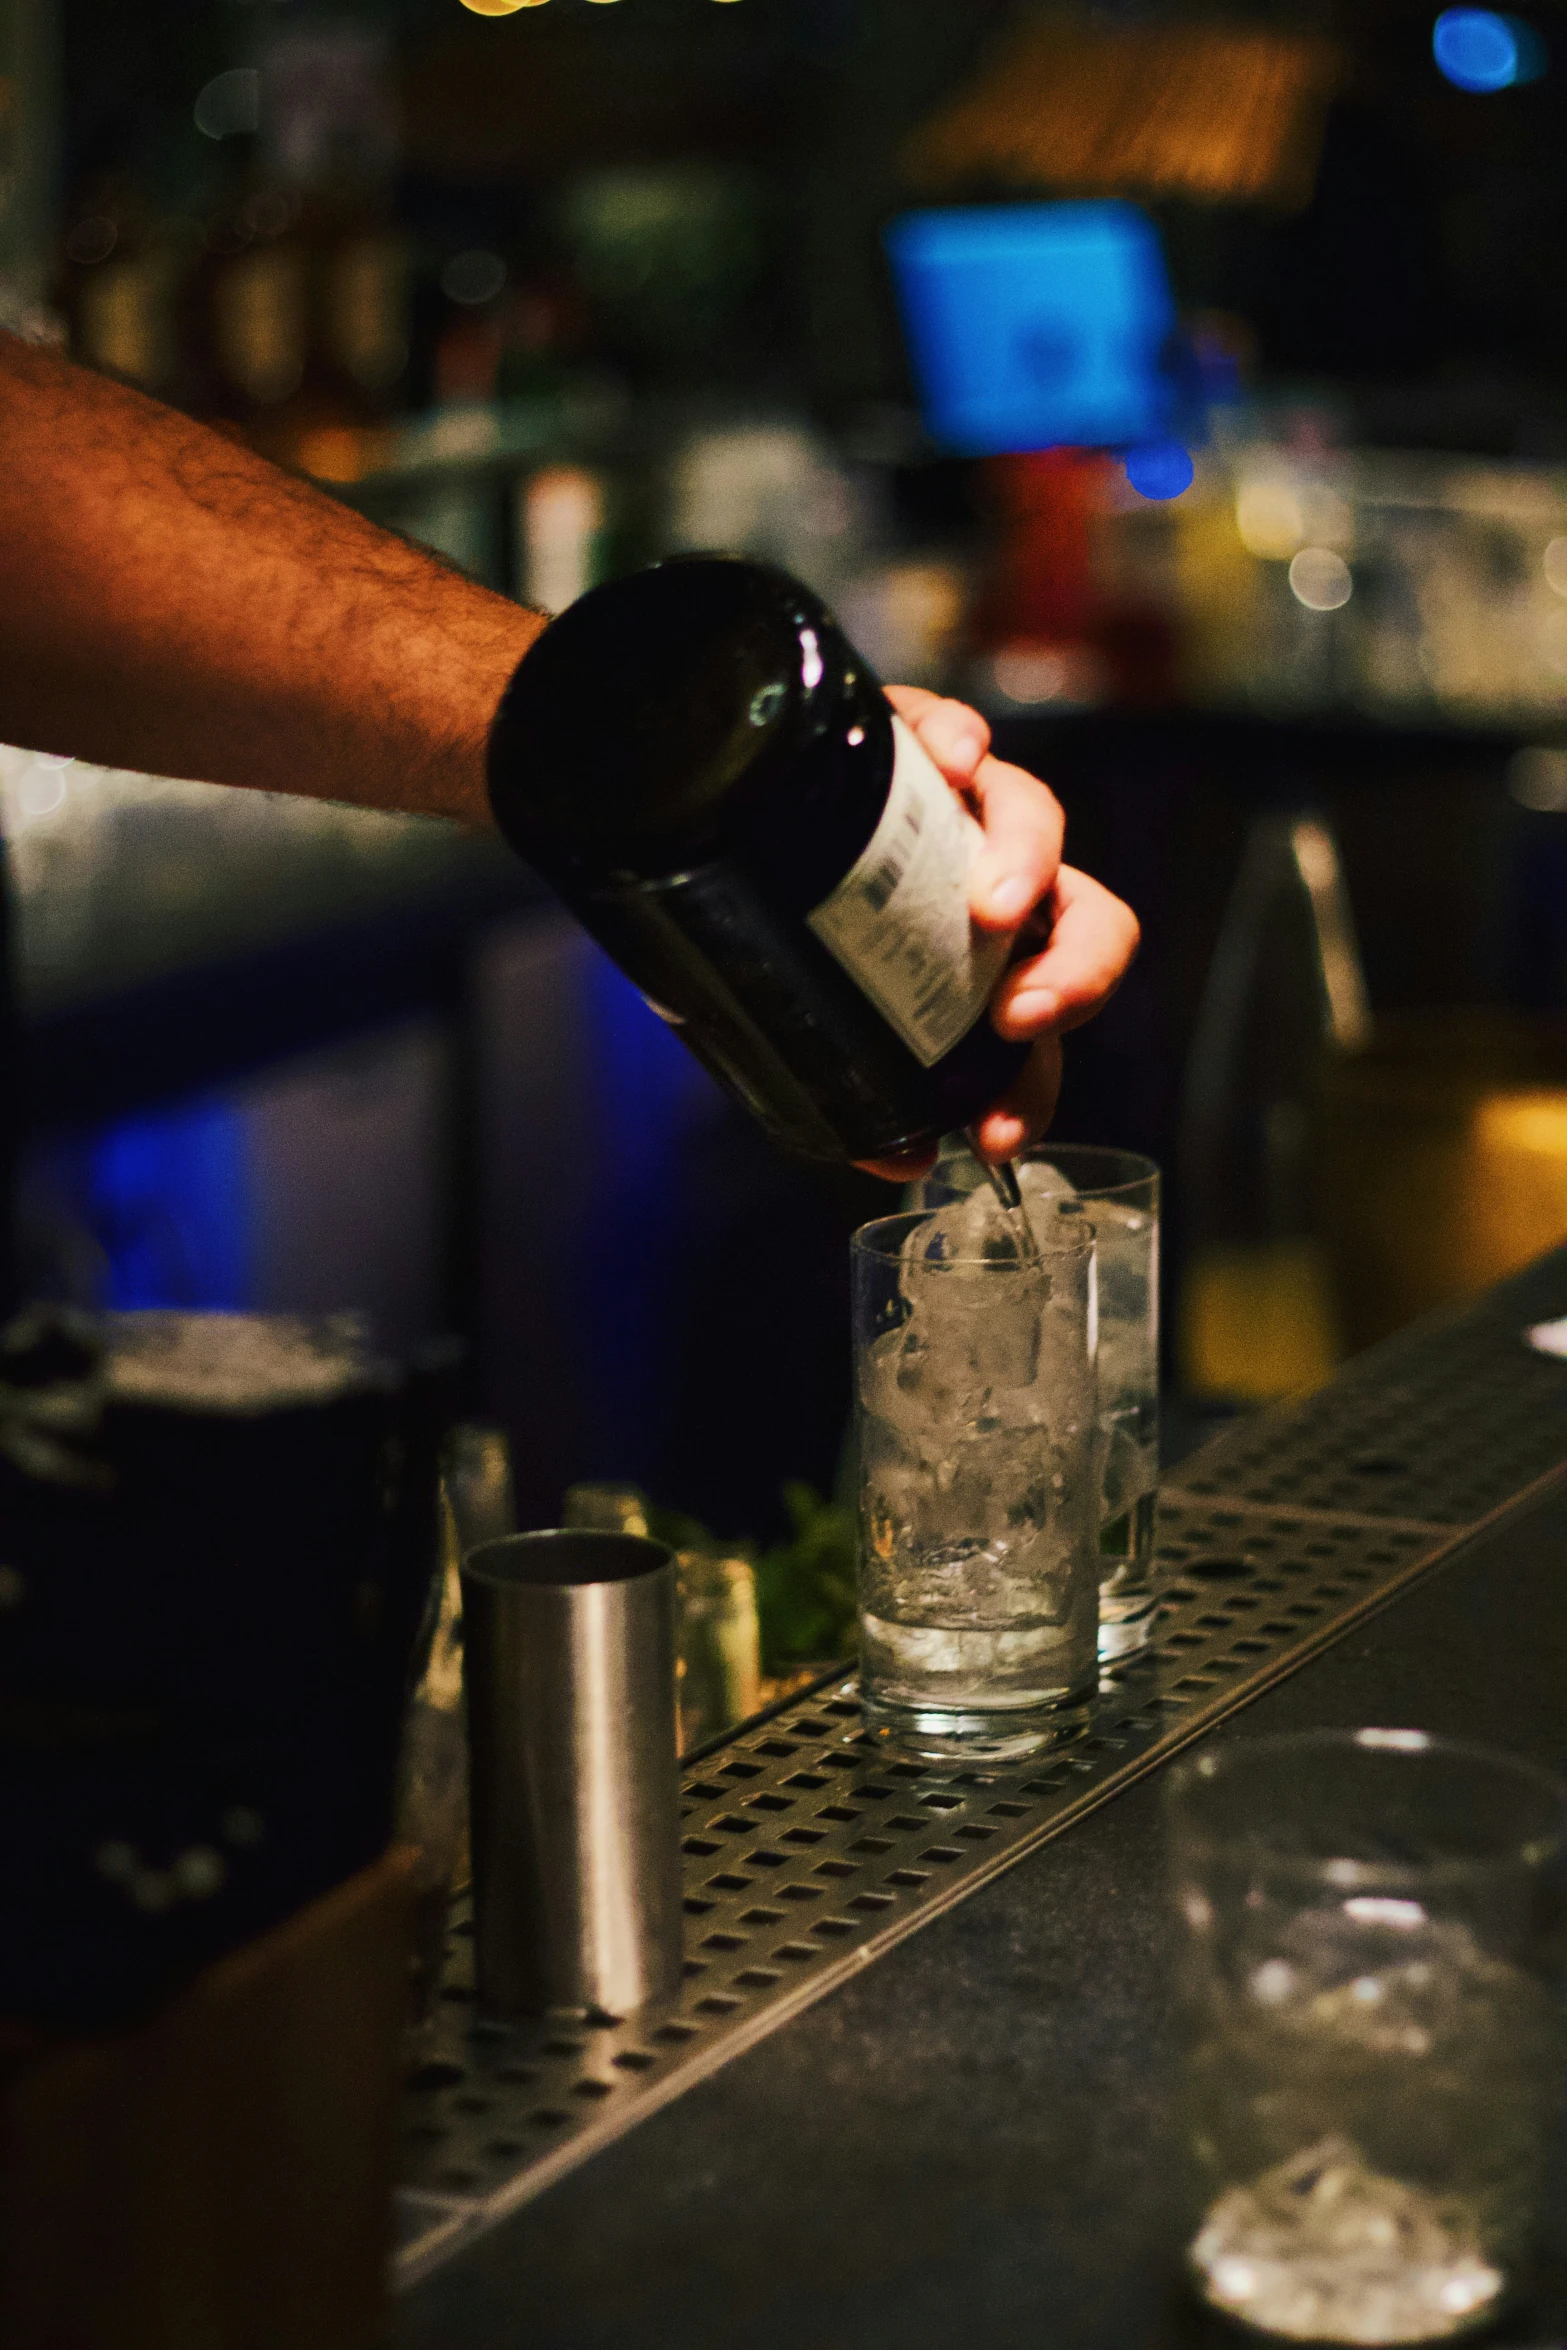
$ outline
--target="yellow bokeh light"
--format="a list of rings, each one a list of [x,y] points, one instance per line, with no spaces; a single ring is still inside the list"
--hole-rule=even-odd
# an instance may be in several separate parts
[[[1236,500],[1236,525],[1243,544],[1250,553],[1263,559],[1288,560],[1304,543],[1306,527],[1300,499],[1290,486],[1263,479],[1243,482]]]
[[[1563,1215],[1567,1218],[1567,1098],[1559,1091],[1540,1090],[1482,1102],[1476,1114],[1476,1133],[1483,1148],[1557,1161],[1561,1169]]]
[[[509,15],[524,7],[544,6],[546,0],[461,0],[461,4],[471,12],[487,17],[500,17]]]

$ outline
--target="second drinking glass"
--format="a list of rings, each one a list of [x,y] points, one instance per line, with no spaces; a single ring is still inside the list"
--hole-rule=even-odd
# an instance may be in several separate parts
[[[1488,2326],[1528,2274],[1559,2106],[1563,2038],[1558,1997],[1567,1842],[1567,1788],[1529,1763],[1401,1728],[1249,1739],[1203,1750],[1173,1773],[1167,1791],[1175,1895],[1184,1927],[1187,2124],[1201,2218],[1186,2258],[1202,2298],[1256,2331],[1300,2342],[1390,2346],[1439,2342]]]
[[[861,1228],[852,1243],[861,1526],[859,1575],[862,1697],[869,1726],[917,1755],[996,1760],[1024,1757],[1076,1727],[1095,1682],[1099,1571],[1095,1385],[1091,1338],[1092,1242],[1086,1224],[1053,1219],[1037,1254],[1025,1256],[987,1195],[931,1213],[894,1216]]]

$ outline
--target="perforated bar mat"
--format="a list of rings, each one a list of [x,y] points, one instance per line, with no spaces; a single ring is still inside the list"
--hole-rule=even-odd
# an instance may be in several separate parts
[[[432,2043],[410,2086],[406,2109],[398,2280],[410,2283],[567,2171],[1345,1633],[1494,1513],[1560,1467],[1567,1452],[1567,1364],[1530,1353],[1519,1336],[1524,1324],[1567,1311],[1567,1253],[1481,1304],[1389,1342],[1307,1403],[1235,1427],[1186,1465],[1160,1492],[1160,1609],[1148,1647],[1106,1673],[1088,1733],[1023,1769],[962,1771],[895,1760],[868,1744],[850,1677],[819,1691],[689,1766],[683,1780],[688,1951],[683,1992],[669,2007],[622,2022],[565,2017],[504,2028],[476,2014],[469,1915],[456,1910]]]
[[[1521,1331],[1567,1313],[1567,1252],[1560,1252],[1468,1307],[1419,1322],[1356,1359],[1316,1396],[1238,1421],[1177,1470],[1163,1489],[1197,1497],[1456,1527],[1476,1525],[1558,1467],[1567,1453],[1567,1384],[1562,1363],[1521,1344]]]

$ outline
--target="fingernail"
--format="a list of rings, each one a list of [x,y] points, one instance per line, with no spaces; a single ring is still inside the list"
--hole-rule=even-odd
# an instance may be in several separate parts
[[[927,748],[943,766],[969,776],[976,769],[985,749],[984,739],[972,727],[940,718],[927,719],[923,732]]]
[[[1032,885],[1026,877],[1014,875],[1005,878],[993,885],[987,893],[989,907],[993,916],[1005,921],[1019,920],[1028,908],[1033,894]]]
[[[983,1135],[985,1146],[991,1153],[1004,1157],[1010,1157],[1024,1142],[1026,1129],[1023,1120],[1011,1115],[993,1117],[984,1122]]]
[[[1019,1025],[1045,1024],[1054,1019],[1060,1010],[1060,998],[1053,990],[1030,991],[1015,998],[1009,1008],[1009,1020]]]

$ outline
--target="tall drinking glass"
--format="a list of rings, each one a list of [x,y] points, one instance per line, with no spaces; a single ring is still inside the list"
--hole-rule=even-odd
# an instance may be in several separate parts
[[[1258,2331],[1301,2342],[1387,2345],[1437,2342],[1489,2325],[1518,2282],[1531,2251],[1562,2064],[1560,2020],[1549,1977],[1560,1963],[1567,1787],[1524,1762],[1406,1730],[1370,1729],[1244,1741],[1203,1753],[1171,1775],[1170,1820],[1176,1899],[1185,1925],[1186,2103],[1203,2213],[1186,2257],[1195,2286],[1207,2302]]]
[[[1097,1260],[1097,1362],[1100,1451],[1100,1655],[1106,1662],[1141,1647],[1152,1626],[1156,1603],[1153,1575],[1159,1466],[1159,1287],[1160,1171],[1154,1161],[1133,1152],[1108,1147],[1046,1143],[1033,1147],[1015,1163],[1032,1222],[1051,1212],[1088,1216],[1094,1228]],[[984,1178],[962,1138],[953,1137],[921,1190],[928,1206],[971,1194]]]
[[[1052,1222],[1036,1255],[1023,1254],[988,1194],[935,1213],[898,1215],[863,1227],[853,1238],[853,1304],[861,1515],[859,1586],[862,1697],[869,1726],[918,1755],[1001,1760],[1027,1755],[1075,1728],[1095,1681],[1098,1579],[1095,1393],[1090,1314],[1092,1245],[1086,1225]]]

